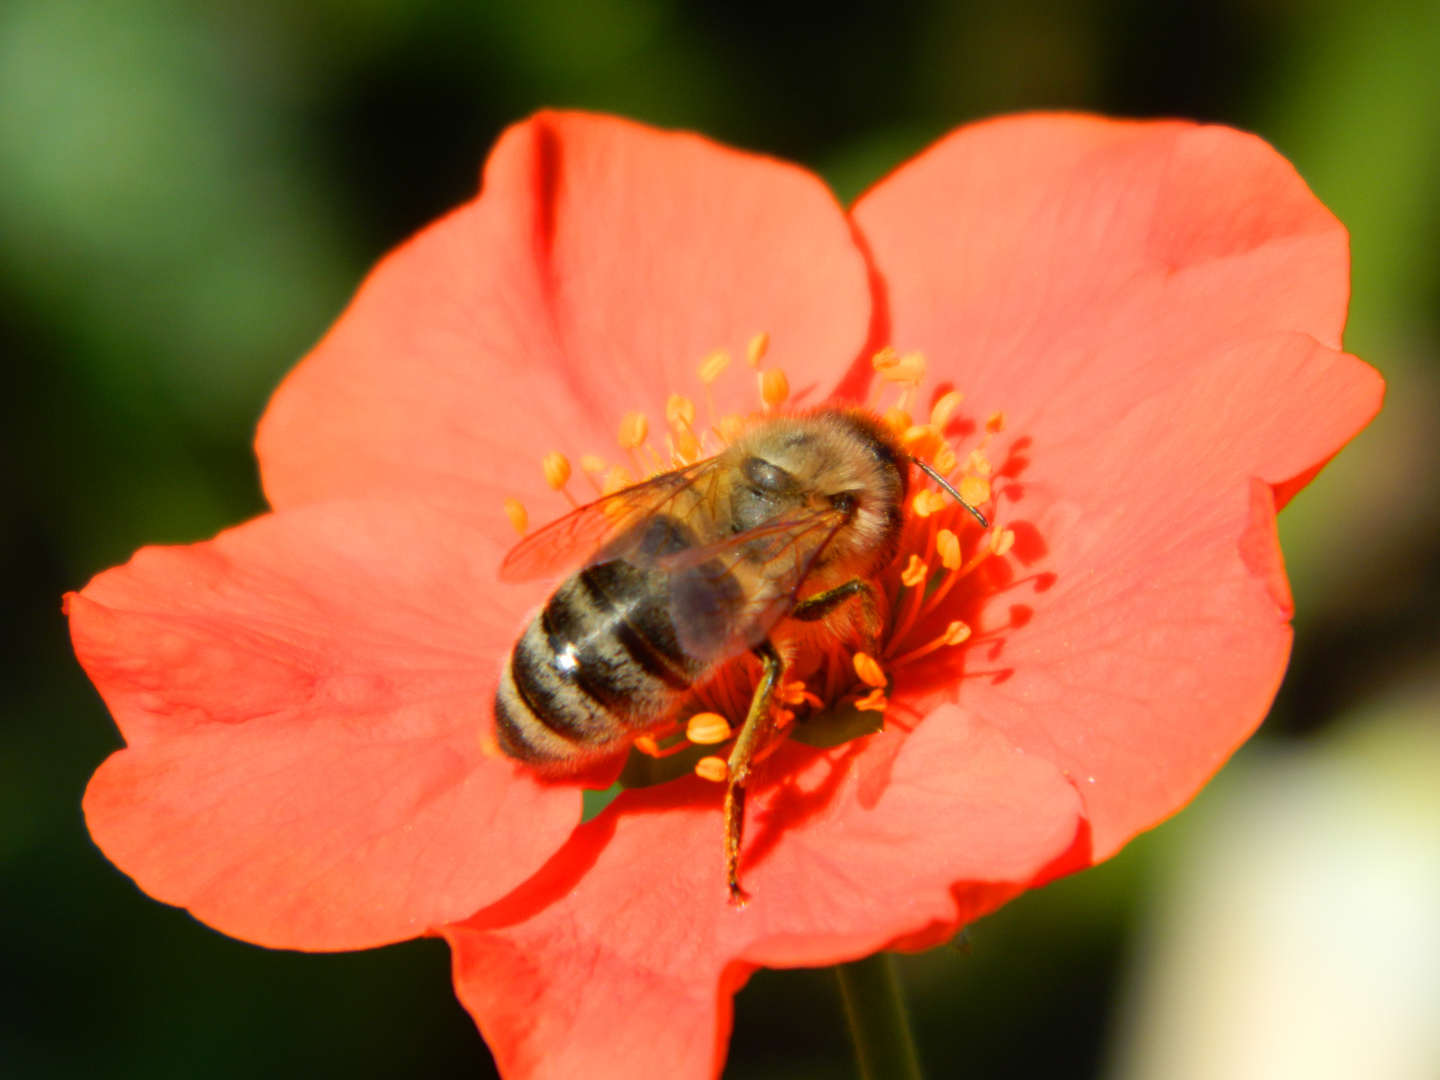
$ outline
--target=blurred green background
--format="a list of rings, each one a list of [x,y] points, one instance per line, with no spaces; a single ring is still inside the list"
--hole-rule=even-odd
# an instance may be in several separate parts
[[[119,739],[69,651],[58,596],[145,543],[196,541],[263,509],[248,441],[271,386],[325,329],[374,258],[475,189],[480,162],[503,125],[542,105],[581,106],[692,129],[815,167],[844,200],[954,124],[996,112],[1046,106],[1218,120],[1259,132],[1282,149],[1352,231],[1355,275],[1348,347],[1379,366],[1392,383],[1388,411],[1281,519],[1299,610],[1292,672],[1261,737],[1192,809],[1101,868],[1029,896],[972,928],[965,943],[904,962],[923,1058],[937,1078],[1440,1076],[1440,966],[1440,859],[1440,707],[1433,683],[1440,633],[1440,462],[1436,344],[1440,259],[1440,2],[1413,0],[973,0],[771,0],[0,0],[0,954],[0,1073],[7,1077],[473,1077],[493,1074],[485,1049],[450,993],[445,947],[433,941],[338,957],[271,953],[229,940],[144,897],[89,844],[78,807],[85,780]],[[852,1077],[838,997],[828,972],[760,973],[738,999],[729,1078]],[[1351,1072],[1324,1010],[1360,1023],[1334,993],[1295,1019],[1263,1012],[1311,964],[1384,1011],[1369,1046],[1407,1049],[1393,1070]],[[1268,957],[1279,927],[1315,924],[1287,955]]]

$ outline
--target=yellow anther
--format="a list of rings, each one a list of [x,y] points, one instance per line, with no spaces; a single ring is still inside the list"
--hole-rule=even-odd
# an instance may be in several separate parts
[[[979,506],[989,500],[991,496],[991,487],[989,481],[980,476],[965,476],[961,481],[958,489],[963,500],[972,506]]]
[[[636,412],[625,413],[619,426],[618,437],[619,445],[624,449],[629,450],[643,444],[648,434],[648,422],[644,414]]]
[[[608,464],[604,459],[594,455],[584,455],[580,460],[582,470],[588,473],[602,473],[608,468]]]
[[[635,483],[633,474],[623,466],[616,466],[609,468],[605,475],[602,485],[602,491],[603,495],[609,495],[629,487]]]
[[[569,460],[562,454],[557,451],[552,451],[544,456],[542,460],[542,469],[548,486],[553,490],[560,490],[565,486],[571,475],[571,466]]]
[[[877,688],[854,703],[856,709],[860,711],[868,711],[885,712],[888,708],[888,702],[882,689]]]
[[[958,391],[953,390],[941,396],[932,407],[930,423],[939,430],[943,430],[963,400],[963,395]]]
[[[949,571],[958,568],[962,563],[960,543],[956,534],[947,529],[940,529],[936,537],[936,548],[943,566]]]
[[[694,461],[698,456],[702,446],[692,429],[686,428],[680,431],[676,440],[676,451],[679,457],[686,461]]]
[[[917,384],[923,380],[926,370],[926,362],[923,354],[919,352],[912,352],[901,357],[892,364],[877,369],[884,380],[891,382]]]
[[[912,588],[922,585],[928,577],[929,571],[928,565],[916,555],[912,554],[906,567],[901,576],[902,584]]]
[[[991,537],[991,546],[993,554],[997,556],[1003,556],[1013,547],[1015,536],[1013,530],[1005,530]]]
[[[666,407],[666,419],[671,426],[681,431],[693,426],[696,414],[695,405],[690,399],[678,394],[671,394],[668,399]]]
[[[913,422],[909,413],[897,407],[892,407],[883,414],[881,421],[884,426],[899,437],[910,428]]]
[[[818,707],[822,704],[821,699],[807,690],[804,680],[797,680],[783,684],[777,695],[779,701],[786,705],[799,705],[807,702]]]
[[[635,740],[634,744],[635,748],[645,755],[653,757],[658,757],[662,756],[660,748],[656,740],[649,736],[641,736]]]
[[[514,497],[507,497],[504,501],[504,510],[512,525],[519,534],[523,535],[528,527],[528,513],[520,500]]]
[[[686,736],[690,742],[702,745],[711,745],[725,742],[731,735],[731,728],[727,720],[719,714],[711,712],[703,712],[694,715],[687,721]]]
[[[948,476],[955,468],[957,464],[957,458],[953,447],[947,442],[942,440],[932,458],[932,466],[943,476]]]
[[[699,760],[694,767],[695,774],[701,778],[716,783],[724,782],[728,777],[728,767],[726,761],[720,757],[708,756]]]
[[[724,350],[717,350],[709,355],[701,364],[699,370],[699,379],[708,386],[714,382],[730,363],[730,355]]]
[[[972,632],[970,627],[962,621],[957,620],[950,622],[941,638],[943,644],[953,646],[961,643],[969,638]]]
[[[760,395],[767,409],[777,407],[785,402],[789,395],[790,390],[788,380],[783,371],[777,368],[764,371],[758,376]]]
[[[743,431],[746,425],[745,417],[735,414],[729,414],[720,419],[717,426],[721,437],[728,443],[734,442]]]
[[[882,374],[894,368],[900,361],[900,355],[894,347],[886,345],[872,357],[872,365],[875,371]]]
[[[761,361],[767,353],[769,344],[769,333],[761,332],[752,337],[747,348],[747,362],[752,369],[758,370]]]
[[[912,508],[917,516],[925,518],[944,509],[949,505],[946,499],[937,492],[927,489],[923,489],[917,493],[912,501]]]
[[[982,450],[976,449],[970,453],[967,463],[967,470],[979,476],[988,477],[992,470],[992,465]]]
[[[912,425],[901,435],[901,442],[904,449],[914,457],[929,458],[942,442],[938,430],[929,425]]]
[[[1005,430],[1006,424],[1006,414],[1002,411],[998,411],[988,416],[985,427],[987,432],[993,434],[999,433]]]
[[[868,685],[879,688],[885,687],[887,680],[885,675],[878,662],[868,654],[863,652],[858,652],[854,655],[853,664],[857,676]]]

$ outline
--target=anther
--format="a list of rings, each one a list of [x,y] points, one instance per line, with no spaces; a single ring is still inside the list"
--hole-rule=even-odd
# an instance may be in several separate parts
[[[751,338],[747,350],[747,362],[752,369],[759,370],[759,364],[768,351],[769,339],[768,333],[762,332]]]
[[[678,394],[671,394],[667,400],[666,411],[667,422],[673,427],[682,431],[693,426],[696,414],[695,405],[690,399]]]
[[[897,350],[892,346],[887,345],[880,349],[872,358],[872,366],[875,371],[883,375],[887,371],[891,370],[900,362],[900,356]]]
[[[686,737],[692,743],[702,745],[711,745],[724,742],[731,737],[731,728],[725,717],[713,712],[702,712],[694,715],[687,720]]]
[[[724,350],[717,350],[709,355],[701,364],[699,370],[699,379],[708,386],[714,383],[730,362],[730,355]]]
[[[552,451],[544,456],[542,460],[542,469],[548,486],[553,490],[563,489],[571,475],[571,464],[565,456],[557,451]]]
[[[949,504],[946,499],[937,492],[926,489],[917,492],[912,502],[912,508],[917,516],[925,518],[946,508]],[[966,501],[975,504],[967,497]],[[964,494],[964,488],[962,487],[962,498]]]
[[[996,434],[1004,431],[1006,426],[1006,414],[1002,411],[998,411],[988,416],[985,427],[987,432],[991,434]]]
[[[782,684],[777,694],[778,700],[785,705],[798,705],[808,703],[817,708],[824,704],[819,697],[808,690],[803,679]]]
[[[997,535],[993,536],[991,542],[991,548],[994,556],[1003,556],[1013,547],[1015,536],[1013,530],[1005,530]]]
[[[587,473],[602,473],[608,468],[608,464],[604,459],[594,455],[584,455],[580,460],[582,470]]]
[[[728,443],[732,443],[738,438],[745,428],[745,418],[736,414],[729,414],[720,419],[717,426],[719,434]]]
[[[908,587],[914,588],[924,583],[929,573],[929,566],[916,555],[912,554],[906,567],[901,576],[901,581]]]
[[[962,499],[969,504],[977,507],[988,501],[991,496],[991,486],[988,480],[978,476],[965,476],[961,481],[959,488]]]
[[[932,407],[930,423],[942,432],[963,400],[963,395],[958,391],[951,390],[939,398]]]
[[[712,756],[707,756],[699,760],[694,767],[695,774],[701,778],[716,783],[724,782],[728,777],[729,772],[727,764],[723,758]]]
[[[948,529],[942,529],[937,532],[935,545],[943,566],[948,570],[953,570],[961,566],[962,558],[960,544],[957,535]]]
[[[901,442],[904,449],[914,457],[930,458],[942,443],[938,430],[930,425],[912,425],[901,435]]]
[[[962,621],[957,620],[950,622],[941,638],[943,644],[949,646],[960,644],[969,638],[972,632],[970,627]]]
[[[858,711],[868,711],[885,712],[888,708],[888,701],[882,688],[876,688],[853,704]]]
[[[605,475],[602,485],[602,491],[603,495],[609,495],[631,486],[635,483],[634,475],[623,466],[618,465],[609,468]]]
[[[896,359],[892,364],[888,362],[884,368],[877,367],[877,371],[885,381],[901,383],[917,384],[924,379],[926,368],[926,362],[923,354],[919,352],[912,352]]]
[[[767,370],[761,373],[758,378],[760,395],[767,410],[777,407],[785,402],[789,395],[789,387],[788,380],[783,371],[777,368]]]
[[[618,440],[621,447],[627,450],[632,450],[644,442],[648,433],[648,422],[643,413],[631,412],[624,415],[620,424],[618,434]]]
[[[981,450],[977,449],[972,451],[967,462],[967,468],[977,475],[988,477],[993,469],[989,460]]]
[[[953,448],[948,442],[942,440],[932,459],[932,463],[937,472],[944,476],[948,476],[955,468],[957,464],[957,457]]]
[[[649,736],[641,736],[636,738],[633,745],[639,751],[647,756],[654,757],[658,757],[662,756],[659,746],[656,740]]]
[[[520,500],[514,497],[507,497],[504,501],[504,510],[512,525],[519,534],[523,535],[528,527],[528,513]]]
[[[912,427],[913,422],[909,413],[897,407],[892,407],[885,412],[881,419],[882,424],[897,436],[901,436]]]
[[[878,662],[868,654],[863,652],[858,652],[854,655],[853,662],[854,668],[858,677],[869,686],[883,689],[888,681]]]

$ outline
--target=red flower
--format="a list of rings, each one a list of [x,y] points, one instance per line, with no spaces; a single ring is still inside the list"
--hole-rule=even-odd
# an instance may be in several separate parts
[[[789,166],[615,120],[546,113],[505,133],[486,168],[483,194],[386,258],[326,339],[283,385],[262,422],[257,448],[273,513],[192,548],[148,549],[69,599],[76,648],[128,741],[91,781],[85,809],[96,842],[147,891],[234,935],[272,946],[339,950],[441,931],[453,944],[457,986],[508,1077],[714,1076],[724,1056],[731,996],[756,966],[817,965],[936,941],[1027,887],[1106,856],[1183,805],[1262,719],[1287,662],[1290,606],[1273,515],[1378,409],[1382,385],[1372,369],[1338,351],[1347,295],[1346,234],[1263,142],[1227,129],[1043,115],[995,121],[959,130],[874,189],[846,217],[815,178]],[[665,417],[670,393],[704,397],[696,365],[719,347],[740,352],[762,330],[798,404],[866,395],[880,346],[923,352],[932,401],[957,388],[966,400],[942,427],[976,498],[994,494],[995,531],[965,530],[952,507],[911,523],[904,559],[884,575],[898,626],[880,659],[887,730],[824,749],[789,741],[770,758],[752,794],[744,865],[749,907],[725,903],[719,786],[694,776],[627,791],[585,826],[575,785],[542,783],[485,748],[499,666],[547,586],[498,585],[496,565],[514,538],[504,500],[517,496],[539,522],[569,509],[538,467],[546,452],[604,453],[626,413]],[[731,372],[709,387],[717,416],[754,411],[754,383]],[[829,704],[872,689],[824,659],[808,688]],[[885,353],[905,410],[919,409],[917,367]],[[923,414],[912,445],[945,457]]]

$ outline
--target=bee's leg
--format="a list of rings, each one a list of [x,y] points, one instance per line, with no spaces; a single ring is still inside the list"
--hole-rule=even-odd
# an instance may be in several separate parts
[[[879,606],[874,591],[868,582],[855,578],[831,589],[812,596],[798,603],[790,612],[790,617],[800,621],[813,622],[824,618],[846,601],[852,597],[859,597],[861,609],[859,622],[863,646],[867,652],[873,652],[882,628]]]
[[[731,901],[742,906],[746,897],[739,884],[738,867],[744,820],[745,788],[755,756],[763,749],[771,734],[771,706],[783,672],[784,662],[772,643],[766,640],[753,650],[762,662],[762,674],[752,700],[748,714],[728,760],[728,780],[724,806],[726,875]]]
[[[819,621],[851,597],[858,596],[866,596],[873,605],[873,594],[868,583],[857,577],[829,590],[814,595],[798,603],[790,612],[790,618],[802,621]]]

